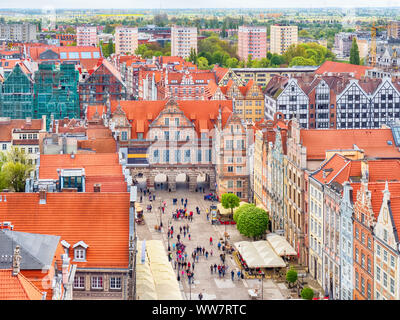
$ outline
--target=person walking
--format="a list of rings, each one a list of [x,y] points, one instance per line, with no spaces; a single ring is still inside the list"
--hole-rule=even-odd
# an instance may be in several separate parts
[[[182,226],[180,226],[180,234],[182,234]]]
[[[207,250],[205,253],[205,255],[207,260],[208,260],[208,256],[209,254]]]
[[[237,276],[239,282],[241,274],[240,270],[239,269],[237,272]]]
[[[186,231],[184,231],[184,237],[186,237]]]
[[[191,240],[191,235],[189,233],[188,236],[189,240]]]
[[[221,243],[219,241],[218,243],[217,247],[218,245],[218,250],[222,249],[221,248]]]
[[[199,255],[196,255],[196,262],[200,261],[199,260]]]
[[[174,269],[176,269],[177,265],[177,263],[175,259],[174,261]]]
[[[231,274],[232,281],[234,281],[234,274],[235,274],[233,270],[232,269]]]
[[[213,256],[213,250],[211,248],[210,252],[210,256]]]
[[[196,263],[193,263],[192,265],[192,269],[194,272],[195,264]]]
[[[214,265],[214,271],[216,274],[217,267],[216,262]]]
[[[202,300],[203,296],[201,292],[200,292],[198,296],[199,300]]]
[[[213,246],[213,240],[211,236],[209,240],[211,246],[212,244]]]
[[[210,268],[211,274],[213,274],[213,269],[214,269],[212,264],[211,263]]]
[[[184,200],[185,199],[181,198],[181,204],[183,205]]]

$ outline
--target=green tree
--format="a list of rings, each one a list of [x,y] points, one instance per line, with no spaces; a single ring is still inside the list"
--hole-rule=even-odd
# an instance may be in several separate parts
[[[249,54],[248,57],[246,65],[246,67],[251,68],[253,63],[252,56],[253,55]]]
[[[353,37],[351,50],[350,51],[350,64],[359,65],[360,65],[360,59],[358,46],[355,37]]]
[[[238,63],[239,63],[238,59],[234,58],[230,58],[226,60],[226,67],[231,68],[236,68],[238,67]]]
[[[76,29],[72,27],[67,27],[65,31],[67,34],[75,34],[76,33]]]
[[[307,287],[304,287],[301,292],[301,294],[300,294],[303,299],[308,300],[312,300],[314,296],[314,292],[311,288]]]
[[[222,206],[226,209],[231,209],[231,212],[233,216],[233,209],[237,207],[239,207],[240,199],[238,196],[232,193],[226,193],[221,195],[221,202]]]
[[[298,278],[298,275],[296,270],[292,268],[291,268],[287,271],[286,276],[286,281],[288,281],[289,285],[290,286],[296,282]]]
[[[263,235],[268,227],[269,219],[267,212],[262,209],[253,205],[249,206],[241,212],[237,218],[237,228],[240,233],[245,236],[254,238],[255,239]]]
[[[148,49],[149,48],[145,45],[147,44],[141,44],[141,46],[140,44],[136,50],[135,49],[135,54],[138,55],[143,56],[144,54]]]
[[[193,48],[191,48],[190,53],[188,60],[193,63],[196,64],[197,62],[198,57],[197,56],[196,50]]]
[[[25,184],[26,180],[29,176],[31,171],[34,170],[33,166],[29,164],[24,153],[22,153],[20,149],[14,147],[6,153],[1,153],[1,159],[2,163],[0,175],[0,188],[2,189],[6,188],[16,192],[25,192]]]
[[[253,204],[248,203],[241,205],[241,206],[234,210],[233,217],[233,219],[237,224],[239,216],[244,212],[250,207],[254,206]]]
[[[197,60],[197,64],[199,69],[202,70],[206,70],[210,68],[208,61],[205,57],[199,57]]]
[[[290,67],[295,66],[311,66],[316,65],[316,63],[313,59],[309,58],[299,57],[294,57],[291,61],[289,65]]]
[[[110,39],[107,46],[107,53],[106,51],[107,57],[113,54],[114,52],[114,45],[112,39]]]

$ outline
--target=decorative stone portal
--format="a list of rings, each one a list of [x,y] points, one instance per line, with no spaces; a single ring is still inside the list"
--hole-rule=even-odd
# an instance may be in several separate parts
[[[199,166],[195,167],[191,166],[177,166],[171,165],[169,166],[159,166],[139,167],[129,168],[132,176],[138,183],[145,179],[139,177],[146,177],[146,187],[153,191],[153,190],[161,188],[161,182],[163,188],[172,192],[176,191],[177,184],[181,187],[185,187],[194,192],[199,189],[199,185],[214,192],[216,188],[216,176],[214,166]]]

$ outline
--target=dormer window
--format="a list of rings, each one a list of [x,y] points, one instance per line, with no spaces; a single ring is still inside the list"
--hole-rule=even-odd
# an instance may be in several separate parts
[[[86,253],[88,246],[87,244],[82,241],[80,241],[73,246],[74,252],[74,261],[86,261]]]

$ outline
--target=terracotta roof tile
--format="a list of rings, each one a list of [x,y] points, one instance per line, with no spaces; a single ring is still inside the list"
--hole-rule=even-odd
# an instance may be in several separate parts
[[[317,74],[322,74],[331,72],[332,73],[354,73],[354,78],[359,79],[366,74],[365,73],[368,69],[372,69],[372,67],[356,65],[344,63],[330,61],[326,61],[314,72]]]
[[[310,129],[306,130],[301,130],[300,135],[302,143],[307,149],[307,160],[325,160],[325,152],[328,150],[353,150],[355,146],[364,151],[367,158],[400,158],[400,153],[394,143],[391,129],[355,129],[341,130],[331,129],[325,130]],[[387,143],[391,140],[391,145]]]
[[[24,276],[20,273],[14,277],[12,274],[12,269],[0,269],[0,300],[42,300],[42,292],[31,282]]]
[[[129,202],[130,196],[128,192],[118,193],[89,192],[83,193],[71,193],[57,192],[46,194],[46,204],[39,204],[39,193],[2,193],[2,197],[7,196],[7,202],[0,203],[0,221],[11,221],[15,229],[22,232],[27,232],[47,234],[57,234],[64,240],[73,245],[83,240],[88,246],[86,258],[86,262],[77,262],[73,260],[73,250],[70,250],[71,262],[82,268],[128,268],[129,248]]]

